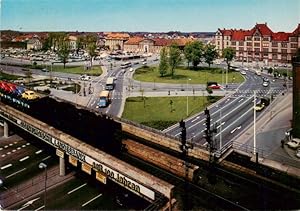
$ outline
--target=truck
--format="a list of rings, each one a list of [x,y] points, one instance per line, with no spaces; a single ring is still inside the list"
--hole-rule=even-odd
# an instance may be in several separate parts
[[[106,91],[101,91],[99,97],[99,102],[97,104],[97,108],[100,108],[107,107],[111,101],[110,95],[110,91],[104,90]]]

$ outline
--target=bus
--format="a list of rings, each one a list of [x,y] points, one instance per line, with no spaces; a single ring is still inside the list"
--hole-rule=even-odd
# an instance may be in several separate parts
[[[121,68],[124,69],[131,66],[132,65],[131,62],[124,62],[121,64]]]
[[[97,104],[97,108],[106,107],[108,106],[111,100],[110,95],[110,91],[101,91],[100,94],[99,98],[99,102]]]
[[[106,82],[105,89],[108,90],[113,90],[115,86],[114,79],[113,77],[108,77]]]

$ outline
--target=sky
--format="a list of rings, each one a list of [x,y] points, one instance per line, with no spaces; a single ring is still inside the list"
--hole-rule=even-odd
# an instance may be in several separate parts
[[[188,32],[215,32],[219,28],[235,28],[250,29],[257,23],[263,23],[267,22],[268,26],[274,31],[292,32],[300,22],[300,0],[0,0],[1,10],[0,28],[23,31],[125,31],[134,32],[138,31],[159,32],[177,31]]]

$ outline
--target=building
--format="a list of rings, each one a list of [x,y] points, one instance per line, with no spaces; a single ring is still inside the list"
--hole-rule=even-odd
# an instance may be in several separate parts
[[[299,56],[293,58],[293,122],[292,120],[293,136],[299,138],[300,138],[300,96],[300,55],[297,55]]]
[[[77,37],[73,35],[69,35],[68,38],[68,39],[70,50],[76,50],[77,48]]]
[[[105,39],[105,46],[108,46],[110,50],[124,50],[124,43],[130,38],[129,34],[125,33],[107,33]]]
[[[183,49],[186,44],[187,43],[193,40],[191,39],[184,38],[178,39],[172,39],[158,38],[148,39],[150,38],[136,37],[131,37],[129,40],[124,43],[124,51],[130,52],[141,53],[152,53],[159,54],[162,47],[167,47],[171,45],[172,43],[176,43],[179,47],[181,49]]]
[[[293,55],[297,52],[296,51],[300,46],[300,23],[297,27],[293,32],[274,32],[267,26],[267,22],[263,24],[256,24],[253,28],[249,30],[239,29],[218,29],[215,35],[215,42],[216,48],[220,55],[224,48],[229,47],[235,49],[236,53],[236,60],[239,61],[249,62],[256,61],[264,61],[267,65],[270,61],[274,64],[279,63],[290,63]]]
[[[38,50],[42,49],[42,45],[41,41],[37,38],[33,38],[29,40],[28,39],[27,46],[27,50]]]

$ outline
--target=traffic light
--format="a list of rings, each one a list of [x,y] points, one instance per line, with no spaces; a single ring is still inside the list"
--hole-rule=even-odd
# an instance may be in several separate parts
[[[179,123],[179,125],[181,128],[185,128],[185,123],[182,119]]]
[[[186,127],[182,128],[180,136],[181,138],[182,145],[185,145],[186,143],[186,128],[184,128]]]

